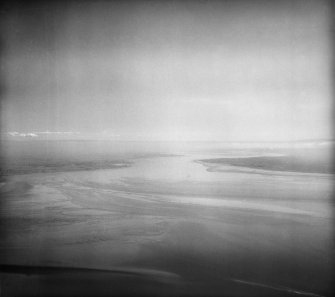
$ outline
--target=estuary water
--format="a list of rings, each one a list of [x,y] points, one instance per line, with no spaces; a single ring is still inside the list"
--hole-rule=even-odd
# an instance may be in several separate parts
[[[325,296],[330,292],[332,273],[332,256],[333,174],[268,170],[219,164],[213,167],[198,160],[233,157],[238,158],[285,155],[287,151],[277,148],[247,147],[221,143],[129,143],[101,142],[59,142],[17,141],[5,145],[3,163],[1,218],[2,222],[1,263],[8,264],[105,269],[126,269],[173,276],[182,290],[192,295],[207,293],[220,296],[233,283],[238,283],[247,288],[268,288],[275,291],[310,296]]]

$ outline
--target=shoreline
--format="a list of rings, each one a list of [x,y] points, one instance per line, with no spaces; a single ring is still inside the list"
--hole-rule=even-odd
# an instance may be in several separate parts
[[[249,157],[227,158],[217,158],[196,160],[196,162],[206,166],[209,172],[234,171],[246,171],[252,173],[260,173],[264,171],[273,173],[277,172],[290,174],[317,175],[335,175],[335,169],[332,164],[331,160],[322,160],[322,162],[314,162],[293,156],[287,155],[285,156],[263,156]],[[236,170],[227,170],[227,166],[238,169]],[[256,169],[259,172],[255,172]]]

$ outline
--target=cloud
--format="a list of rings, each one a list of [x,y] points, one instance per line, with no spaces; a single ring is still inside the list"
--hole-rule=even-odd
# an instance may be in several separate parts
[[[37,137],[39,136],[35,133],[20,133],[15,131],[14,132],[10,132],[6,133],[10,136],[15,137]]]
[[[35,134],[42,135],[76,135],[80,134],[80,132],[66,131],[43,131],[39,132],[34,132]]]
[[[17,138],[25,137],[26,138],[35,138],[37,137],[42,138],[48,136],[54,136],[58,137],[67,136],[73,136],[81,134],[79,133],[81,132],[65,131],[51,131],[25,132],[9,131],[11,132],[7,132],[4,134],[10,137]]]

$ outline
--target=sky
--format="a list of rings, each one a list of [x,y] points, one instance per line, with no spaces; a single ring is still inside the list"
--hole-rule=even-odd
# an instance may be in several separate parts
[[[5,11],[2,29],[3,34],[2,71],[3,99],[1,103],[1,116],[3,131],[23,133],[69,131],[88,137],[112,138],[126,140],[196,140],[225,141],[285,141],[332,137],[331,122],[332,110],[330,15],[328,1],[293,0],[289,1],[100,1],[34,2],[27,4],[8,5]]]

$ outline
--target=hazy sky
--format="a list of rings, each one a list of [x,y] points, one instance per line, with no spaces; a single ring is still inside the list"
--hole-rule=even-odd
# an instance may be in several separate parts
[[[331,137],[331,44],[329,30],[330,11],[326,1],[298,1],[121,1],[115,2],[81,1],[62,3],[38,3],[27,5],[8,6],[3,28],[3,72],[4,98],[1,109],[3,126],[6,131],[30,132],[37,131],[75,131],[85,134],[118,135],[122,139],[183,140],[287,140]]]

